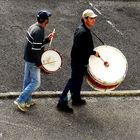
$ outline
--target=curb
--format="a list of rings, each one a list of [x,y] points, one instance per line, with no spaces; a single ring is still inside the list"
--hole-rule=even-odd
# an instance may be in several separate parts
[[[107,96],[112,97],[131,96],[140,96],[140,90],[122,90],[118,91],[81,91],[81,96],[86,97],[103,97]],[[63,92],[61,91],[37,91],[39,92],[35,92],[31,95],[36,98],[41,98],[48,97],[50,98],[59,97],[59,95]],[[10,98],[8,99],[14,98],[18,96],[19,96],[20,92],[8,92],[4,93],[0,93],[0,99],[5,98]]]

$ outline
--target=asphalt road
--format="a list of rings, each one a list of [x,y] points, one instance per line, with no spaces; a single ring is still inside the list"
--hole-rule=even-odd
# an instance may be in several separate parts
[[[25,114],[17,110],[13,103],[13,99],[9,100],[10,99],[0,100],[0,140],[140,140],[140,118],[139,120],[140,113],[140,97],[120,97],[116,98],[112,97],[103,97],[105,98],[97,97],[93,97],[91,98],[86,98],[87,102],[87,105],[80,107],[73,107],[74,111],[74,114],[70,114],[58,112],[56,108],[57,100],[56,98],[41,98],[33,99],[36,101],[37,105],[31,108]]]
[[[128,62],[128,70],[127,75],[125,79],[117,89],[120,90],[132,90],[139,89],[140,85],[139,80],[140,82],[139,64],[140,66],[140,50],[139,46],[140,42],[140,35],[139,37],[140,29],[140,2],[123,0],[121,1],[113,1],[75,0],[70,1],[68,0],[38,0],[28,0],[24,1],[14,0],[0,0],[0,14],[1,18],[0,23],[0,75],[0,92],[4,92],[21,91],[22,86],[23,72],[24,63],[23,58],[24,42],[27,28],[36,21],[36,14],[38,10],[43,9],[48,9],[53,13],[48,26],[46,29],[47,34],[51,32],[55,27],[57,35],[55,39],[52,44],[52,48],[56,49],[60,52],[63,57],[63,64],[61,69],[55,73],[50,75],[42,74],[42,82],[41,86],[39,90],[44,91],[61,91],[70,76],[70,54],[72,43],[74,30],[80,23],[81,14],[84,10],[88,8],[92,8],[98,15],[97,21],[95,26],[93,30],[106,44],[117,48],[121,50],[126,57]],[[81,90],[92,90],[85,81]],[[93,35],[94,42],[96,47],[102,45]],[[48,47],[46,44],[46,48]]]
[[[139,82],[140,78],[139,68],[140,62],[140,50],[139,46],[140,42],[140,35],[139,37],[140,29],[140,4],[139,0],[117,0],[113,1],[101,0],[88,0],[90,1],[82,0],[38,0],[28,0],[24,1],[14,0],[0,0],[0,14],[1,18],[0,23],[0,86],[0,92],[19,92],[22,87],[23,70],[24,66],[23,57],[24,43],[26,31],[29,26],[34,23],[36,18],[35,16],[38,10],[43,9],[49,9],[53,14],[50,20],[49,25],[46,29],[47,34],[55,28],[56,30],[57,36],[53,42],[51,47],[58,50],[63,57],[63,64],[61,69],[55,73],[51,75],[42,74],[42,83],[39,90],[44,91],[57,91],[62,90],[70,75],[70,58],[69,56],[72,44],[74,30],[79,25],[82,12],[88,8],[92,8],[98,15],[97,21],[93,30],[106,44],[120,49],[127,59],[128,63],[128,70],[126,78],[117,89],[120,90],[138,90],[140,86]],[[74,107],[74,114],[68,114],[59,112],[56,110],[57,98],[36,98],[35,100],[37,104],[35,107],[30,108],[27,113],[23,113],[17,110],[13,103],[13,99],[0,99],[0,140],[140,140],[140,118],[139,120],[140,113],[140,98],[138,97],[86,97],[87,105],[82,107]],[[92,90],[86,82],[84,82],[82,90]],[[93,36],[94,42],[96,47],[102,44]]]

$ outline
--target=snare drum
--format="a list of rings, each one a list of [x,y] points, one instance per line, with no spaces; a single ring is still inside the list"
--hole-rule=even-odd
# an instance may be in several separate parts
[[[48,50],[45,50],[41,57],[41,61],[43,70],[47,73],[51,73],[55,72],[61,68],[62,62],[62,58],[60,54],[60,53],[55,50],[51,49],[46,49]]]
[[[100,91],[107,90],[113,90],[119,86],[120,84],[124,79],[126,75],[128,67],[128,65],[127,61],[125,57],[120,50],[117,49],[113,47],[105,45],[103,45],[96,48],[95,47],[95,51],[98,51],[100,55],[103,59],[109,63],[109,65],[110,66],[106,67],[103,62],[100,58],[93,55],[91,55],[89,59],[88,70],[87,68],[88,73],[86,78],[89,85],[93,88],[97,90],[102,90]]]

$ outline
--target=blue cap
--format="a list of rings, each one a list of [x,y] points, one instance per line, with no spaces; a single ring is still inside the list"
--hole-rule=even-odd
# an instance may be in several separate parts
[[[42,10],[38,12],[37,17],[37,21],[40,23],[42,23],[51,16],[51,13],[50,12],[45,10]]]

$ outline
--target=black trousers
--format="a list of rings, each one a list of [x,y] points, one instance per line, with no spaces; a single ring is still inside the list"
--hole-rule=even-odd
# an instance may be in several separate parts
[[[79,100],[81,99],[81,95],[80,94],[81,88],[83,81],[83,79],[87,71],[87,67],[85,65],[81,65],[71,64],[71,68],[72,72],[71,73],[71,77],[68,81],[60,97],[60,100],[58,101],[63,102],[68,102],[67,95],[67,94],[70,90],[72,100],[75,101]]]

